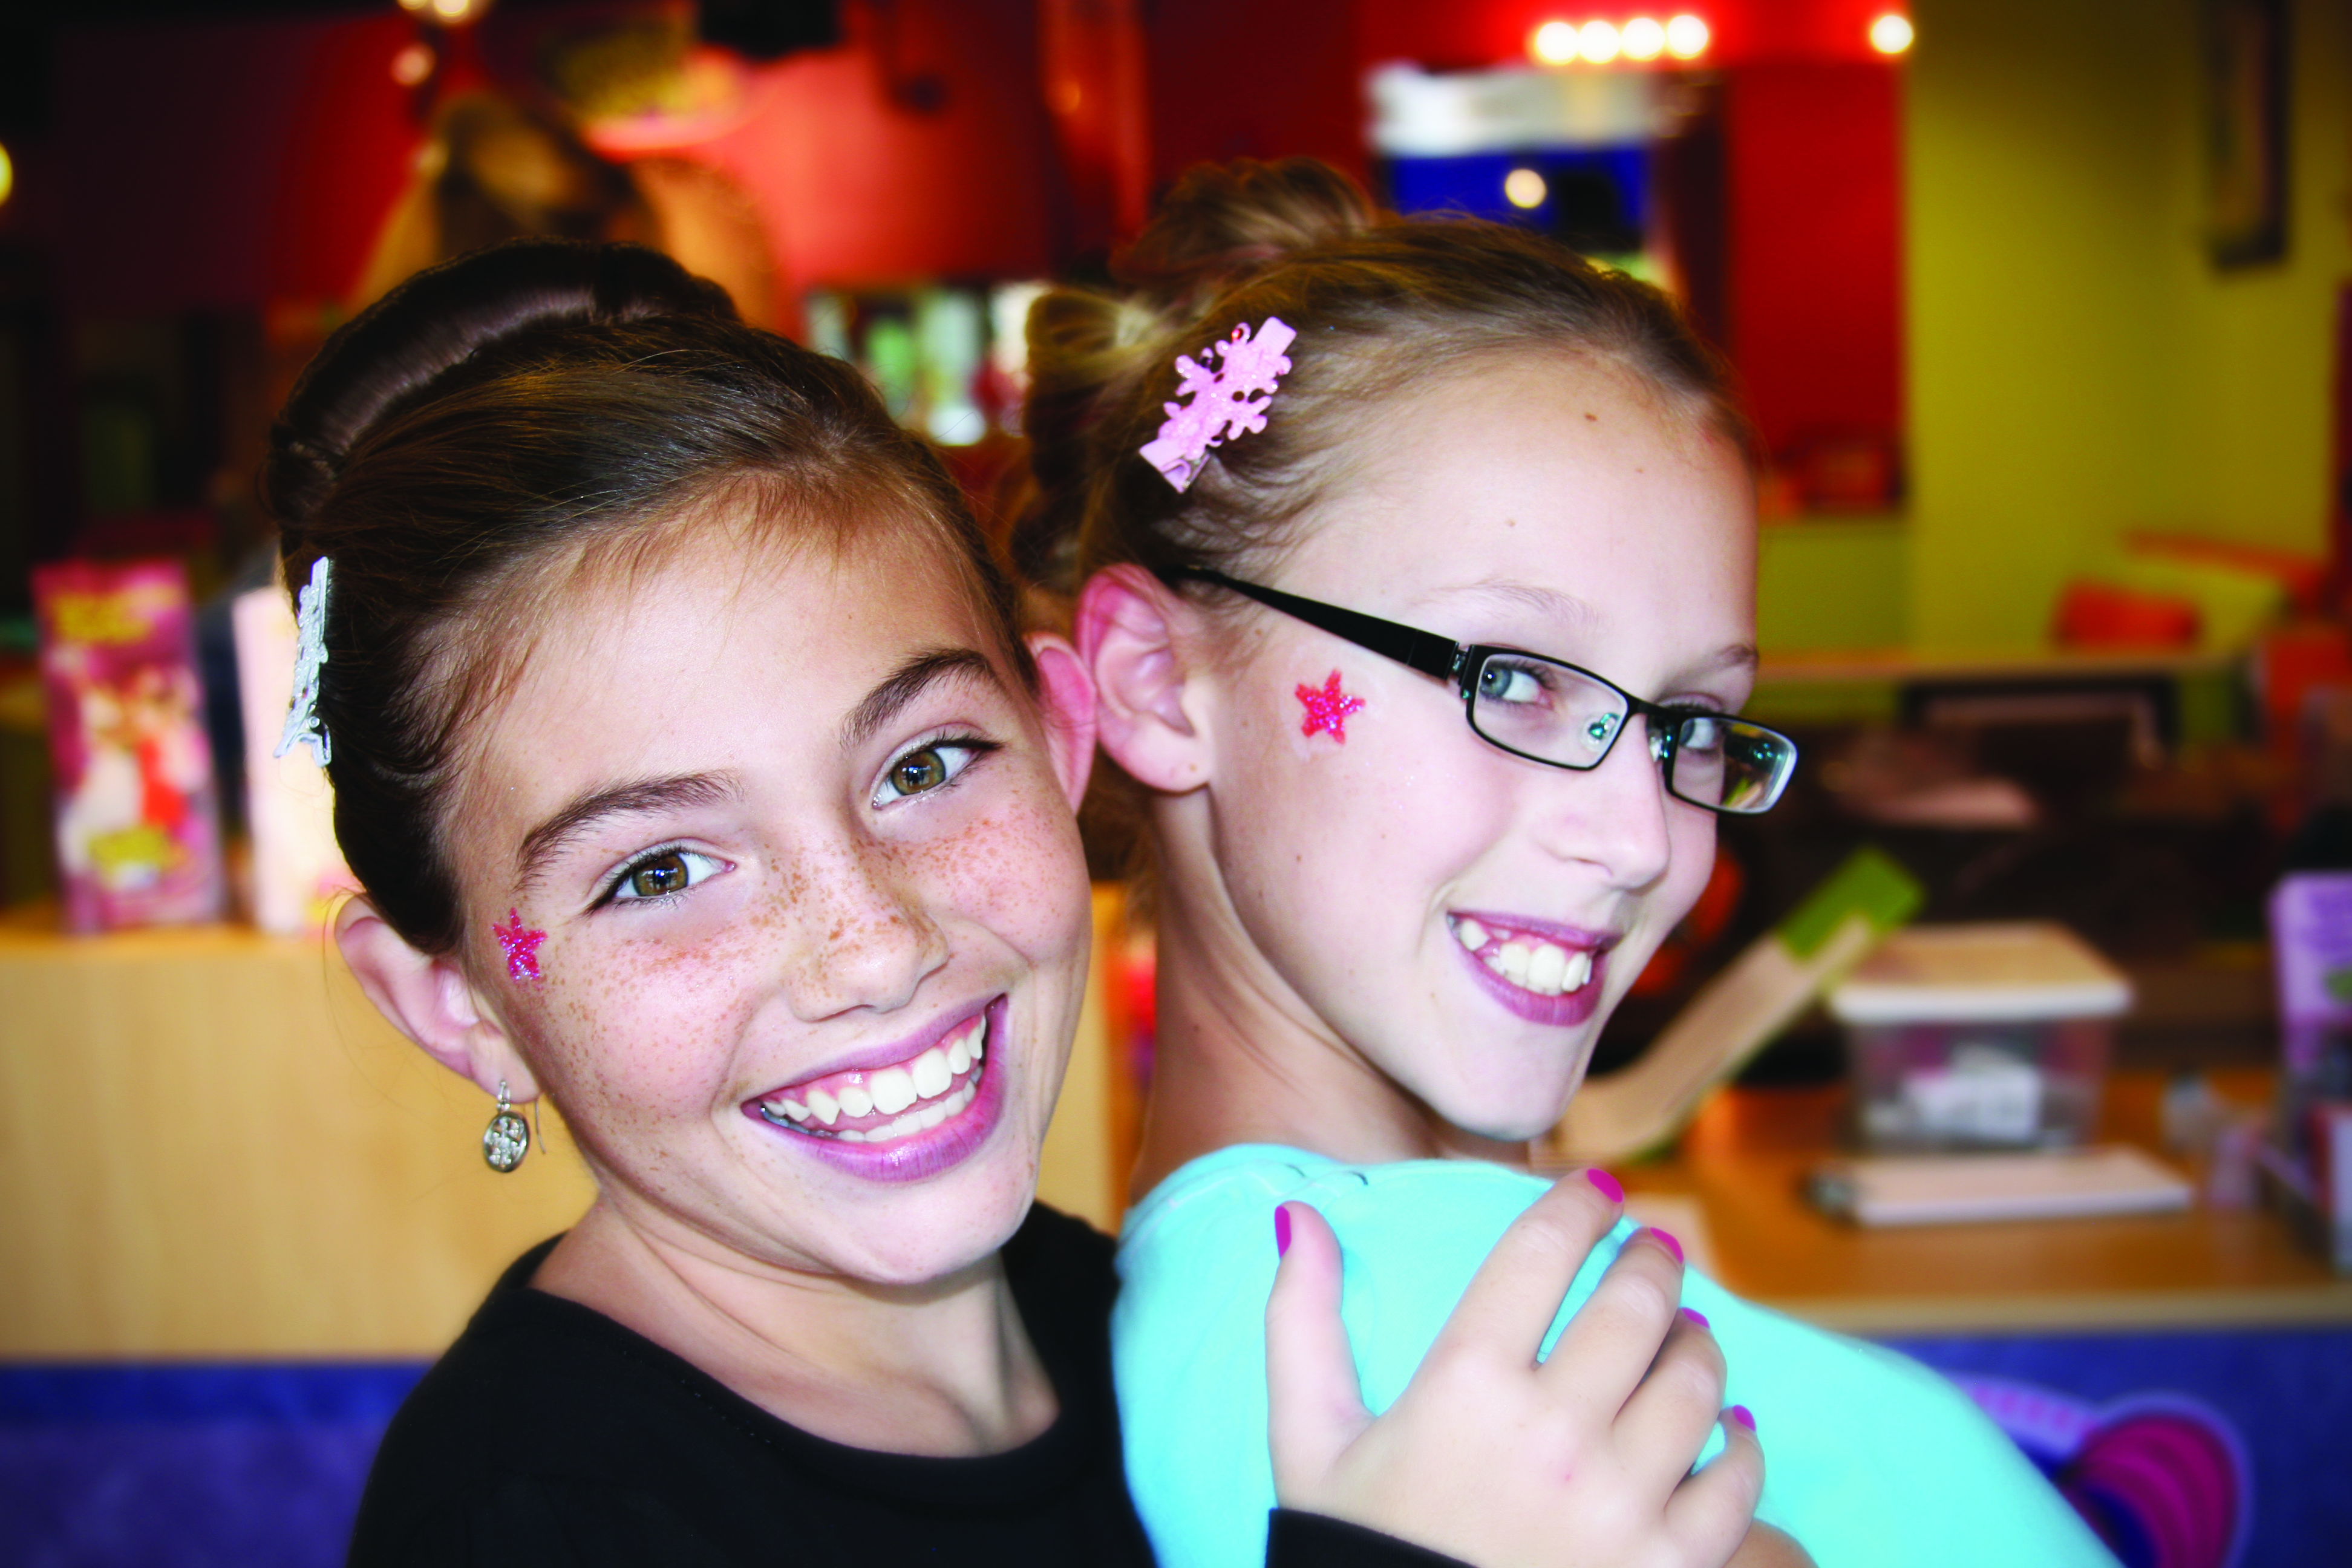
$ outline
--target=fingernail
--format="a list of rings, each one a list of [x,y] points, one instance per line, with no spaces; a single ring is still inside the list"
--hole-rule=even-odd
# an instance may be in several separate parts
[[[1622,1203],[1625,1194],[1621,1184],[1611,1173],[1598,1167],[1587,1168],[1583,1173],[1591,1185],[1612,1203]]]
[[[1698,1310],[1685,1306],[1680,1310],[1682,1316],[1699,1328],[1707,1330],[1710,1326],[1709,1320]]]
[[[1725,1418],[1733,1422],[1752,1433],[1756,1430],[1757,1424],[1753,1415],[1745,1405],[1734,1405],[1724,1411]]]
[[[1286,1205],[1277,1205],[1274,1218],[1276,1240],[1278,1258],[1286,1256],[1291,1238],[1291,1221]]]
[[[1678,1263],[1684,1260],[1684,1250],[1680,1243],[1671,1233],[1659,1227],[1648,1227],[1649,1233],[1662,1246],[1672,1254]]]

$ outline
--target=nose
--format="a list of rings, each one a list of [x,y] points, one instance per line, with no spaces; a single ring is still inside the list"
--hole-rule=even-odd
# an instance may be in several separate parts
[[[1632,717],[1599,766],[1584,772],[1558,771],[1547,784],[1538,827],[1538,841],[1555,856],[1600,867],[1611,887],[1630,891],[1648,887],[1665,873],[1671,859],[1669,813],[1676,807],[1665,790],[1663,769],[1654,758],[1647,718]]]
[[[946,964],[950,947],[915,879],[885,847],[861,842],[841,847],[816,858],[803,860],[783,896],[792,909],[790,950],[785,958],[784,987],[796,1017],[810,1023],[861,1008],[887,1012],[911,1003],[923,980]]]

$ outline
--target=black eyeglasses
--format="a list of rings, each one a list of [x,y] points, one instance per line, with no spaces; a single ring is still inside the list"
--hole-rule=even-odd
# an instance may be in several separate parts
[[[1584,772],[1601,765],[1632,716],[1648,721],[1651,750],[1670,795],[1719,813],[1751,815],[1768,811],[1783,794],[1797,762],[1797,747],[1790,739],[1769,729],[1710,710],[1642,700],[1590,670],[1559,660],[1503,647],[1461,644],[1435,634],[1197,568],[1167,574],[1170,582],[1198,581],[1223,587],[1368,649],[1457,686],[1472,731],[1505,752],[1547,765]]]

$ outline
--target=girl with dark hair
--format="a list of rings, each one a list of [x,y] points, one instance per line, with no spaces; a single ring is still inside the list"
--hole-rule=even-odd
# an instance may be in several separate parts
[[[554,1100],[597,1186],[577,1226],[520,1258],[391,1425],[362,1505],[354,1563],[772,1562],[1148,1563],[1150,1554],[1125,1490],[1109,1375],[1110,1242],[1033,1203],[1039,1153],[1078,1016],[1090,908],[1074,815],[1093,752],[1091,689],[1065,640],[1015,631],[1012,593],[945,471],[849,367],[740,324],[718,290],[635,247],[520,240],[422,272],[332,339],[288,402],[263,478],[305,642],[289,741],[310,744],[332,776],[337,837],[364,890],[337,918],[337,942],[373,1002],[411,1039],[496,1101],[483,1152],[501,1171],[528,1156],[527,1101]],[[1301,1479],[1270,1552],[1285,1563],[1432,1561],[1394,1535],[1482,1561],[1587,1562],[1549,1433],[1590,1424],[1523,1351],[1615,1205],[1582,1184],[1531,1212],[1465,1309],[1455,1366],[1423,1382],[1421,1407],[1372,1425],[1309,1408],[1282,1449]],[[1424,1508],[1370,1510],[1492,1416],[1465,1388],[1512,1400],[1525,1451],[1493,1468],[1478,1518],[1433,1489]],[[1712,1563],[1745,1526],[1760,1475],[1751,1445],[1679,1490],[1669,1563]],[[1686,1358],[1637,1330],[1594,1342],[1575,1366],[1653,1389],[1643,1409],[1681,1410]],[[1303,1383],[1346,1366],[1329,1304],[1293,1317],[1321,1338],[1286,1363]],[[1620,1267],[1607,1289],[1657,1289],[1641,1267]],[[1497,1548],[1549,1533],[1532,1560]]]
[[[1016,538],[1026,568],[1076,595],[1075,638],[1097,681],[1098,730],[1155,875],[1157,1052],[1114,1331],[1132,1492],[1168,1568],[1240,1568],[1263,1549],[1263,1509],[1290,1483],[1253,1434],[1286,1415],[1243,1397],[1298,1292],[1320,1293],[1341,1249],[1356,1366],[1344,1395],[1377,1411],[1399,1396],[1488,1246],[1546,1187],[1526,1173],[1530,1142],[1559,1121],[1612,1009],[1709,880],[1717,815],[1769,809],[1796,763],[1787,739],[1737,716],[1755,679],[1755,513],[1746,428],[1721,366],[1660,292],[1512,226],[1384,215],[1337,171],[1306,161],[1196,169],[1175,186],[1105,291],[1067,289],[1040,300],[1031,322],[1034,498]],[[1722,1369],[1727,1436],[1759,1428],[1770,1463],[1758,1514],[1828,1565],[2103,1563],[2105,1555],[2064,1503],[1961,1395],[1917,1365],[1769,1313],[1677,1268],[1675,1291],[1637,1304],[1645,1324]],[[1553,1330],[1564,1348],[1627,1303],[1581,1295],[1606,1258],[1681,1253],[1673,1237],[1625,1225],[1597,1252]],[[1687,1463],[1709,1438],[1712,1412],[1676,1431]],[[1281,1265],[1262,1243],[1270,1215],[1296,1240]],[[1749,1548],[1787,1555],[1789,1542],[1759,1528]],[[1271,1328],[1251,1304],[1274,1291]]]

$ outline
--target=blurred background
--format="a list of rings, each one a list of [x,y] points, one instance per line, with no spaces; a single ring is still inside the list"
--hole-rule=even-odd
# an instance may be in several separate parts
[[[272,411],[332,328],[421,265],[518,233],[640,239],[726,285],[746,316],[862,365],[902,419],[938,443],[992,527],[1018,475],[1023,319],[1048,279],[1097,278],[1161,188],[1198,160],[1310,153],[1360,174],[1394,206],[1526,223],[1672,290],[1738,370],[1762,436],[1761,687],[1748,711],[1804,747],[1791,797],[1768,817],[1727,822],[1715,884],[1609,1028],[1599,1065],[1613,1121],[1563,1128],[1556,1154],[1604,1152],[1734,1288],[1826,1325],[1893,1342],[1962,1380],[2132,1563],[2338,1563],[2352,1555],[2352,1498],[2336,1458],[2352,1415],[2352,5],[2334,0],[1699,0],[1676,7],[1526,0],[601,0],[33,4],[0,17],[0,1563],[335,1562],[382,1422],[508,1259],[577,1215],[588,1189],[558,1124],[513,1178],[478,1163],[483,1104],[380,1024],[319,933],[343,881],[315,771],[271,762],[293,645],[251,479]],[[1114,1229],[1150,1065],[1150,933],[1106,879],[1090,1012],[1050,1152],[1045,1196]],[[1769,994],[1719,1002],[1769,959]]]

